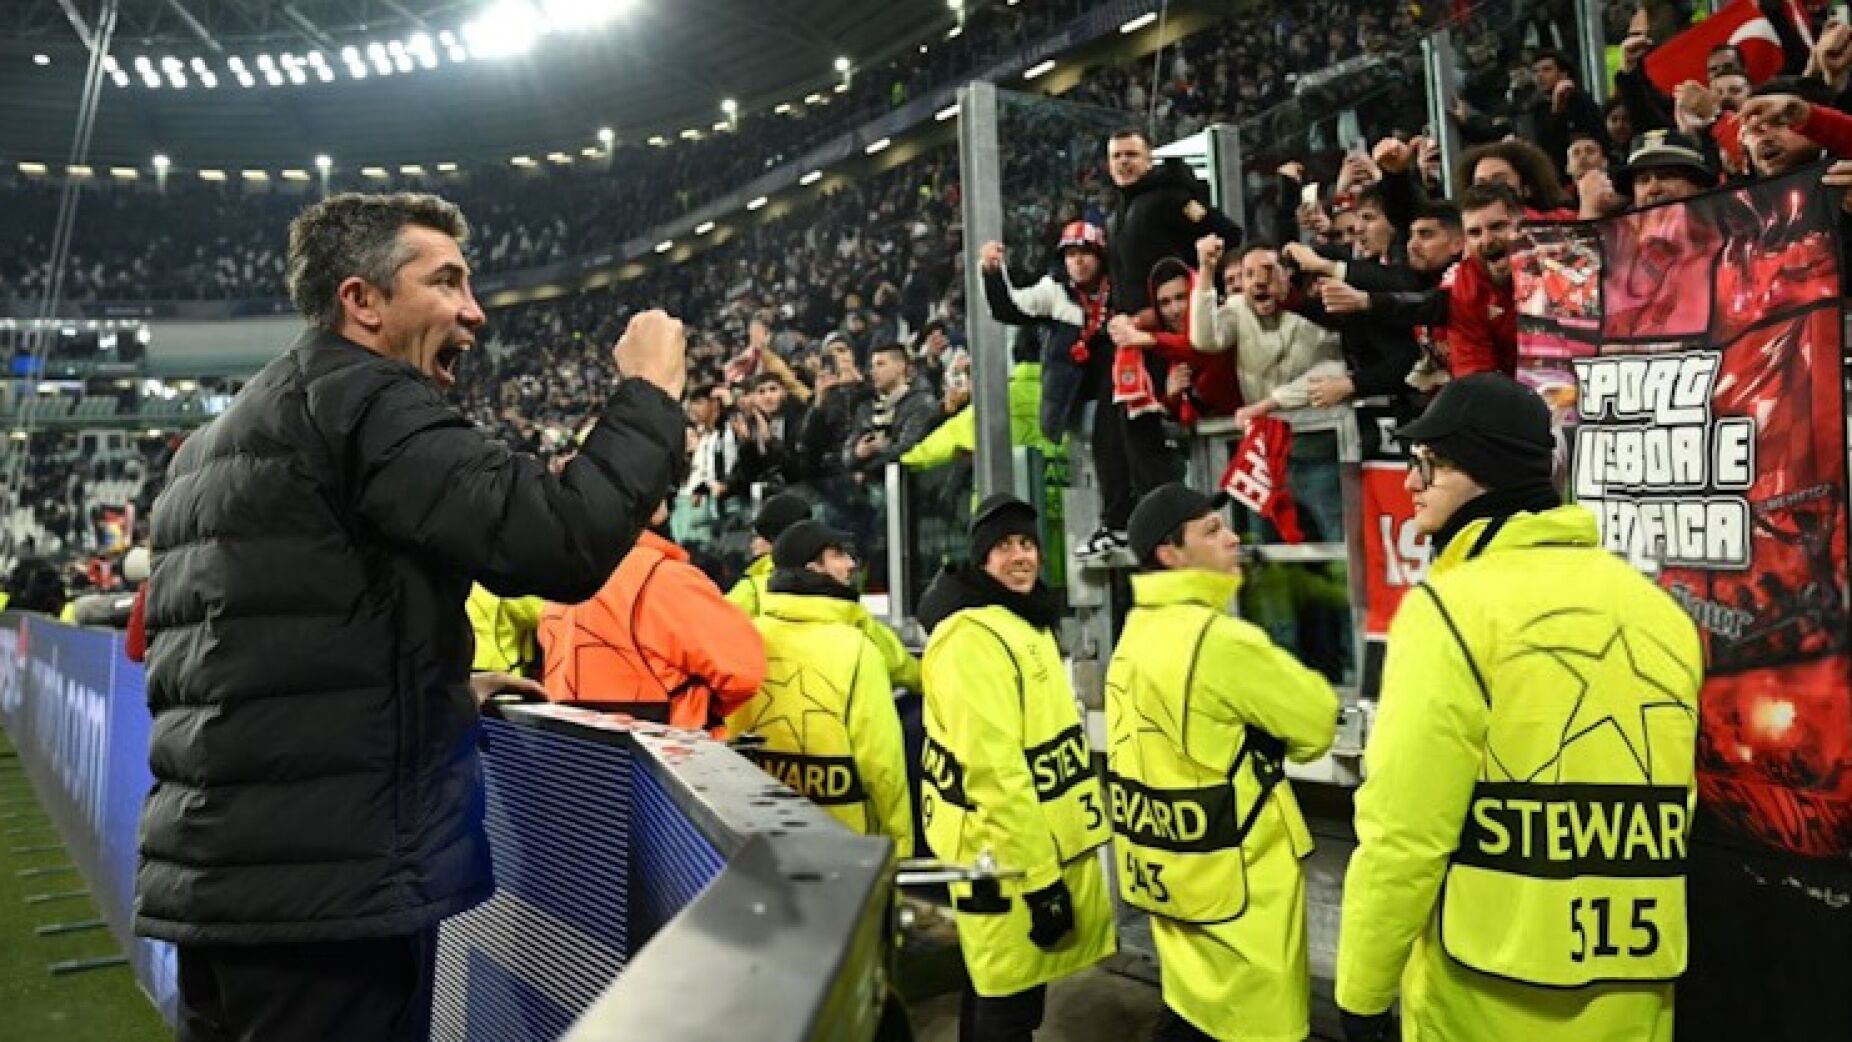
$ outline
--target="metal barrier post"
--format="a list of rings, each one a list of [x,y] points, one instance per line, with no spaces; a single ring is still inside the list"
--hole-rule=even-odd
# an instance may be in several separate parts
[[[1003,224],[997,90],[990,82],[974,81],[959,90],[958,127],[965,263],[966,333],[972,359],[972,404],[977,428],[973,466],[975,487],[981,497],[1012,489],[1008,387],[1011,364],[1007,332],[985,307],[979,253],[982,242],[1003,239]]]
[[[1582,79],[1577,86],[1598,105],[1605,104],[1609,95],[1606,61],[1606,32],[1603,3],[1598,0],[1576,0],[1577,28],[1581,39]]]
[[[1443,187],[1450,198],[1460,186],[1454,184],[1454,163],[1462,148],[1461,132],[1450,115],[1458,99],[1456,80],[1457,63],[1450,29],[1444,28],[1423,38],[1421,43],[1428,109],[1428,122],[1440,145]]]

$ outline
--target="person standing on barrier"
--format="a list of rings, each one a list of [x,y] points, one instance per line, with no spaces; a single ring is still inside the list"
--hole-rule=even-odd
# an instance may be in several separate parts
[[[1110,837],[1110,826],[1076,703],[1055,637],[1061,607],[1053,591],[1039,580],[1041,559],[1037,512],[1029,504],[1001,492],[980,502],[970,525],[970,565],[943,571],[921,600],[920,619],[930,632],[924,664],[926,740],[921,808],[929,846],[939,858],[965,866],[988,864],[1021,877],[952,885],[957,931],[969,979],[960,1015],[960,1042],[1028,1042],[1042,1022],[1048,982],[1087,968],[1115,951],[1114,911],[1096,852]]]
[[[746,748],[747,757],[857,833],[891,837],[901,858],[912,856],[913,822],[902,731],[882,650],[861,628],[866,615],[852,582],[857,567],[849,535],[809,519],[786,528],[777,541],[769,590],[754,623],[765,640],[766,677],[758,692],[726,719],[730,735],[756,735],[764,745]]]
[[[1132,578],[1134,603],[1107,672],[1108,788],[1120,898],[1148,914],[1161,968],[1165,1011],[1154,1042],[1221,1040],[1298,1042],[1310,1032],[1305,880],[1300,861],[1312,852],[1312,838],[1284,774],[1284,759],[1306,762],[1323,754],[1333,740],[1339,706],[1327,680],[1273,644],[1261,629],[1227,612],[1241,585],[1240,541],[1221,513],[1229,500],[1170,483],[1142,499],[1130,518],[1131,546],[1144,571]]]
[[[429,1037],[438,922],[486,900],[493,889],[477,743],[478,703],[495,689],[532,683],[470,674],[471,640],[464,604],[473,579],[499,594],[577,600],[593,595],[669,490],[683,442],[684,341],[680,323],[659,311],[636,315],[613,351],[618,379],[578,458],[559,476],[472,426],[442,397],[484,320],[461,248],[468,226],[457,207],[435,196],[339,194],[313,205],[291,223],[287,263],[290,297],[311,328],[245,386],[225,412],[181,446],[152,516],[153,569],[148,606],[152,786],[140,819],[135,931],[177,943],[180,1040],[420,1040]]]
[[[1694,762],[1702,652],[1695,625],[1671,597],[1600,545],[1595,517],[1581,506],[1561,506],[1551,483],[1553,439],[1548,408],[1535,393],[1501,374],[1480,374],[1453,381],[1399,437],[1414,445],[1409,480],[1418,528],[1432,539],[1436,555],[1427,580],[1406,595],[1391,627],[1379,713],[1365,753],[1365,782],[1355,798],[1358,841],[1344,884],[1335,994],[1350,1042],[1394,1038],[1388,1010],[1401,992],[1405,1040],[1670,1040],[1674,983],[1687,963],[1686,856],[1695,797]]]
[[[813,516],[810,503],[796,493],[782,492],[765,499],[752,523],[749,548],[752,558],[740,578],[726,594],[726,598],[751,616],[759,615],[767,583],[774,567],[772,553],[775,542],[786,529]]]

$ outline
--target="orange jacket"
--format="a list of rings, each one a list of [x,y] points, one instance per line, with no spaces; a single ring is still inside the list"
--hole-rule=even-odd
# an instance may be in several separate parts
[[[577,605],[546,604],[537,630],[544,658],[544,683],[550,700],[577,702],[683,728],[707,730],[720,737],[720,721],[753,697],[763,681],[766,663],[762,638],[748,615],[728,601],[681,547],[646,530],[596,596]]]

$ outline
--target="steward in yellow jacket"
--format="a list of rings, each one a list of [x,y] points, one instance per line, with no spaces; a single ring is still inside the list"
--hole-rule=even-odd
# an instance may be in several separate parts
[[[811,505],[800,496],[789,492],[777,494],[766,499],[753,521],[749,549],[753,557],[734,586],[726,594],[726,598],[751,616],[760,614],[760,603],[774,567],[771,555],[776,540],[788,527],[812,517]]]
[[[952,885],[957,931],[970,982],[961,1014],[961,1039],[1025,1039],[1041,1023],[1047,982],[1074,973],[1112,954],[1116,945],[1113,909],[1096,851],[1111,838],[1106,806],[1054,633],[1061,605],[1038,577],[1041,562],[1035,510],[1005,493],[980,503],[971,525],[971,567],[944,570],[921,600],[920,616],[931,632],[925,658],[922,814],[930,847],[940,859],[968,866],[990,857],[998,868],[1026,873],[991,885]]]
[[[1239,540],[1221,517],[1227,494],[1211,497],[1174,483],[1153,490],[1133,510],[1128,528],[1132,551],[1147,571],[1132,578],[1134,602],[1107,673],[1108,793],[1120,896],[1128,905],[1150,913],[1167,1014],[1157,1040],[1209,1038],[1247,1042],[1301,1042],[1310,1031],[1304,859],[1313,841],[1284,772],[1284,758],[1304,763],[1323,754],[1334,737],[1339,702],[1325,679],[1273,644],[1262,629],[1227,612],[1241,585]]]
[[[755,556],[726,598],[753,617],[761,615],[770,579],[774,571],[773,546],[780,534],[792,525],[810,519],[810,505],[796,494],[782,493],[768,499],[755,520],[751,549]],[[851,621],[875,644],[886,669],[891,687],[918,691],[921,686],[920,660],[911,653],[893,630],[873,617],[857,599],[853,606]]]
[[[765,743],[746,752],[764,769],[853,830],[864,835],[885,835],[895,841],[898,857],[912,856],[913,826],[902,731],[882,655],[860,628],[853,614],[862,610],[852,580],[857,563],[848,550],[852,538],[815,521],[802,521],[784,530],[772,554],[777,563],[755,624],[765,640],[766,678],[758,693],[727,718],[730,735],[754,734]]]
[[[1533,393],[1499,374],[1478,374],[1452,383],[1402,435],[1415,446],[1410,478],[1418,527],[1433,538],[1437,554],[1427,582],[1406,595],[1391,628],[1379,714],[1365,754],[1366,781],[1355,798],[1358,846],[1344,885],[1336,993],[1350,1040],[1388,1038],[1387,1012],[1400,989],[1406,1041],[1667,1042],[1673,1035],[1673,983],[1687,963],[1685,863],[1695,791],[1694,762],[1702,652],[1696,629],[1671,597],[1600,546],[1594,515],[1580,506],[1560,506],[1550,483],[1552,440],[1548,410]]]
[[[472,672],[498,672],[533,678],[540,676],[540,657],[536,634],[545,602],[533,596],[505,598],[495,595],[479,583],[473,584],[465,607],[475,638]]]

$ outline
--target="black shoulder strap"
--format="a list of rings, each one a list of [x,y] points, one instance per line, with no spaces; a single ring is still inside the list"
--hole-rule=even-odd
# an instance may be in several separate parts
[[[1466,641],[1450,613],[1438,595],[1428,583],[1422,582],[1417,587],[1429,597],[1454,639],[1470,669],[1486,705],[1490,708],[1491,702],[1489,688]]]

